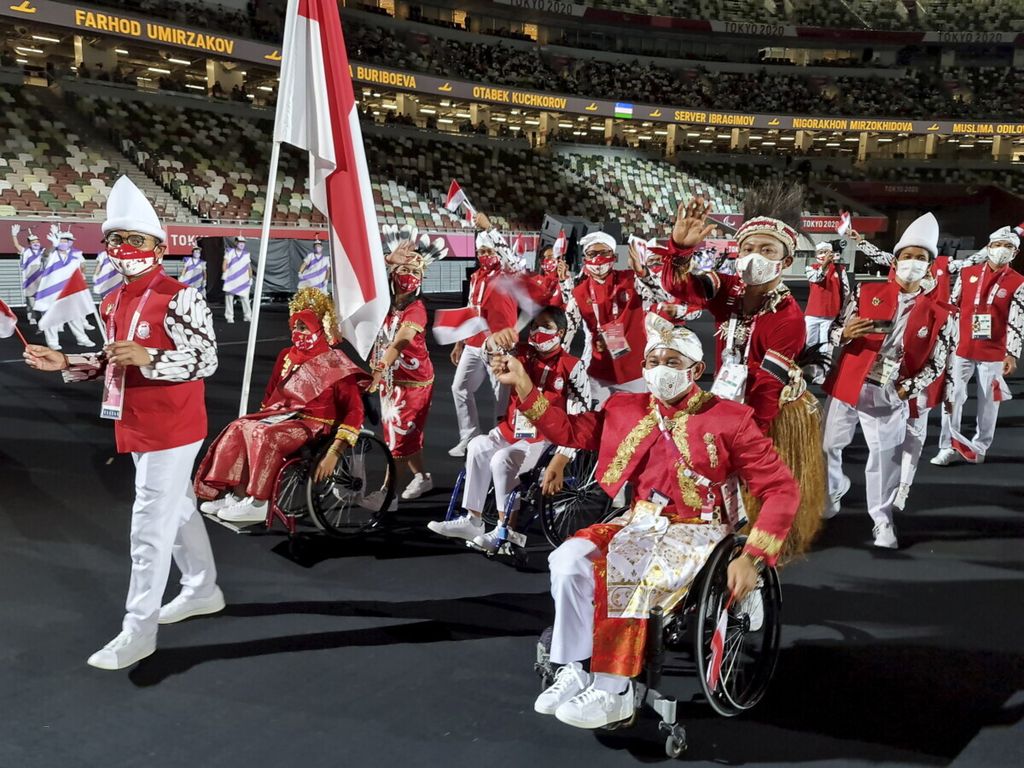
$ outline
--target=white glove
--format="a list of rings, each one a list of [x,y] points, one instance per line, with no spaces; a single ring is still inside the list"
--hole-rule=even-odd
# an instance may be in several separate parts
[[[59,235],[59,228],[57,224],[52,224],[47,235],[47,238],[53,247],[56,248],[59,244],[60,240]]]
[[[12,236],[17,237],[21,230],[20,224],[13,224],[11,227],[11,232]]]

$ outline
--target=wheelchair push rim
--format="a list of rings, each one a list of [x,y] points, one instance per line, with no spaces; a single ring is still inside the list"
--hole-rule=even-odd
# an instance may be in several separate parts
[[[331,476],[321,482],[315,482],[313,472],[323,454],[311,463],[306,486],[306,501],[309,513],[317,527],[330,534],[341,537],[356,535],[376,528],[387,515],[390,506],[395,497],[395,465],[390,452],[382,442],[371,434],[364,432],[359,437],[355,445],[343,451]]]
[[[541,523],[546,538],[553,547],[557,547],[581,529],[604,521],[608,518],[611,507],[611,500],[599,485],[596,477],[597,457],[596,453],[577,451],[574,457],[565,468],[563,489],[550,497],[539,494]],[[553,450],[548,460],[555,454]],[[543,472],[538,476],[543,477]]]
[[[722,716],[731,717],[756,706],[767,691],[778,659],[781,633],[781,588],[775,568],[764,568],[757,581],[764,613],[762,625],[757,631],[750,631],[749,619],[735,601],[729,612],[720,677],[716,690],[712,690],[708,682],[708,672],[711,656],[711,643],[719,618],[728,598],[727,567],[730,561],[741,554],[745,537],[737,537],[731,546],[718,547],[702,584],[694,639],[697,674],[704,694],[713,709]]]

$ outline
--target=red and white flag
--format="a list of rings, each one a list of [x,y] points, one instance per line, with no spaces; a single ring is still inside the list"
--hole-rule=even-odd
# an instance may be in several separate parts
[[[978,456],[978,452],[972,441],[967,438],[955,429],[951,427],[950,432],[951,447],[967,461],[972,462],[977,461]]]
[[[285,23],[280,84],[273,139],[309,151],[311,203],[327,217],[333,269],[334,301],[341,332],[363,357],[368,356],[390,305],[386,268],[346,50],[336,0],[289,0]]]
[[[74,269],[60,293],[51,305],[39,319],[38,324],[39,329],[44,331],[57,328],[66,323],[80,320],[94,312],[95,308],[88,286],[80,270]]]
[[[721,669],[724,657],[724,648],[728,619],[728,612],[732,602],[731,594],[721,613],[711,640],[711,654],[708,665],[707,674],[707,683],[711,691],[716,691],[720,680]]]
[[[513,250],[516,256],[524,260],[527,252],[527,247],[523,233],[518,233],[513,244]]]
[[[434,313],[433,332],[436,341],[443,346],[466,340],[479,333],[490,331],[486,321],[475,308],[467,307],[466,308],[439,310]]]
[[[0,299],[0,338],[10,338],[17,330],[17,317],[11,308],[4,302]]]
[[[469,201],[465,193],[454,178],[451,182],[445,204],[445,208],[452,212],[457,211],[460,206],[465,206],[467,214],[467,218],[471,223],[476,213],[475,209]]]
[[[850,212],[846,211],[842,211],[840,214],[840,223],[837,229],[837,231],[840,236],[845,235],[847,231],[849,231],[852,225],[852,218]]]
[[[1004,402],[1012,399],[1012,394],[1008,386],[1004,376],[999,375],[992,380],[993,394],[993,402]]]
[[[557,259],[565,256],[567,249],[567,236],[563,228],[559,233],[559,234],[553,245],[553,257]]]

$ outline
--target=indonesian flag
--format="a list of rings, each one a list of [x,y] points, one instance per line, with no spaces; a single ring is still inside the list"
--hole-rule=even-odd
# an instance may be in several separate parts
[[[711,640],[711,654],[708,665],[707,674],[707,683],[711,691],[716,691],[720,680],[721,669],[724,657],[724,646],[726,635],[728,619],[728,612],[732,602],[731,594],[719,617],[716,628]]]
[[[12,336],[17,329],[17,318],[15,314],[6,303],[0,300],[0,338],[8,338]]]
[[[559,233],[559,234],[553,245],[553,257],[557,259],[565,256],[567,249],[567,236],[563,228]]]
[[[967,438],[954,428],[950,427],[950,431],[951,447],[966,460],[970,462],[976,462],[978,457],[978,452],[972,441]]]
[[[479,333],[490,331],[486,321],[477,309],[470,307],[466,308],[439,310],[434,313],[433,331],[435,339],[440,345],[447,345],[466,340]]]
[[[336,0],[289,0],[283,41],[281,75],[273,139],[309,151],[311,203],[327,217],[334,286],[334,301],[342,335],[351,342],[360,355],[367,358],[390,304],[386,269],[343,35]]]
[[[527,252],[527,247],[523,233],[518,233],[513,245],[513,250],[516,256],[521,260],[525,259],[525,256]]]
[[[39,329],[44,331],[57,328],[66,323],[79,320],[93,313],[95,308],[86,282],[80,270],[74,269],[63,289],[51,305],[39,319],[38,324]]]
[[[842,211],[840,214],[840,223],[837,229],[837,231],[840,236],[844,235],[852,227],[852,219],[851,214],[847,211]]]
[[[457,211],[460,206],[465,206],[467,211],[467,220],[472,221],[476,213],[475,209],[469,201],[465,193],[461,188],[456,180],[452,179],[445,204],[445,208],[452,212]]]
[[[1003,402],[1012,399],[1012,394],[1008,386],[1004,376],[1001,375],[996,377],[992,380],[993,396],[993,402]]]

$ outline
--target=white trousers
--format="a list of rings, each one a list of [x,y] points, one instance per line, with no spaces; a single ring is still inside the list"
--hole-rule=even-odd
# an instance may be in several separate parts
[[[596,402],[597,406],[603,405],[614,392],[643,393],[647,391],[646,383],[643,377],[622,383],[614,383],[590,376],[591,399]]]
[[[460,442],[466,441],[480,433],[479,420],[475,394],[485,379],[489,379],[495,399],[495,408],[492,426],[505,416],[509,398],[509,387],[498,382],[488,363],[482,347],[465,346],[456,369],[451,388],[456,411],[460,437]]]
[[[225,293],[225,319],[230,322],[234,321],[235,314],[234,309],[234,303],[237,298],[241,306],[244,320],[249,321],[251,316],[251,307],[250,300],[248,295],[237,295],[229,293]]]
[[[861,427],[869,452],[865,470],[866,492],[868,512],[875,524],[892,521],[892,509],[900,481],[903,447],[909,413],[908,403],[898,400],[892,385],[884,389],[865,382],[856,408],[835,398],[829,398],[826,407],[823,444],[828,464],[828,489],[830,495],[837,494],[843,482],[842,452],[852,441],[858,422]]]
[[[467,448],[466,470],[463,500],[463,508],[477,512],[482,511],[488,490],[492,482],[499,511],[503,518],[509,494],[517,487],[519,475],[532,469],[550,443],[543,440],[531,443],[523,439],[510,444],[496,427],[487,434],[473,438]]]
[[[93,343],[85,331],[85,325],[84,320],[70,321],[61,326],[44,331],[45,339],[48,347],[55,348],[59,345],[59,332],[65,328],[69,329],[79,344],[84,345],[89,345]]]
[[[951,448],[951,427],[962,433],[961,426],[964,405],[967,398],[967,384],[977,370],[977,413],[975,433],[971,441],[979,454],[984,455],[992,445],[1000,403],[994,399],[994,389],[1002,373],[1003,361],[985,362],[964,358],[954,354],[952,368],[951,380],[948,385],[953,387],[954,404],[951,415],[942,409],[942,426],[939,443],[940,449]]]
[[[139,634],[155,634],[158,627],[158,615],[173,559],[181,572],[182,593],[201,598],[212,596],[216,585],[216,570],[209,540],[202,517],[196,511],[196,500],[191,481],[194,460],[203,441],[198,441],[191,444],[164,450],[132,454],[136,469],[135,495],[130,532],[131,572],[123,630]]]
[[[830,352],[832,346],[828,344],[828,332],[833,322],[833,318],[826,318],[810,316],[805,316],[806,342],[807,347],[819,348],[826,345],[821,351],[826,352]]]
[[[550,654],[551,661],[557,665],[587,660],[591,657],[593,648],[595,579],[593,561],[599,558],[599,549],[590,541],[579,538],[570,538],[554,550],[548,558],[550,572],[551,592],[555,607],[555,614]]]
[[[931,409],[925,406],[926,396],[921,394],[918,398],[918,417],[908,416],[905,436],[902,448],[900,484],[911,486],[916,476],[916,472],[927,436],[928,420]]]

